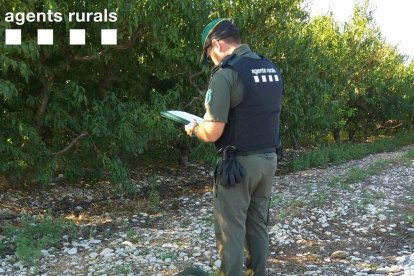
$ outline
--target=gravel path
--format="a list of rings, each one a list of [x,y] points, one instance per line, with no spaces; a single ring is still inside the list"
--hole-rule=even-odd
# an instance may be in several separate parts
[[[406,157],[406,153],[414,148],[410,146],[395,152],[374,155],[342,165],[304,171],[275,177],[269,229],[271,245],[271,252],[268,265],[268,275],[414,275],[414,160]],[[30,269],[22,265],[14,255],[0,256],[0,275],[172,275],[189,266],[199,267],[213,275],[220,263],[216,252],[211,208],[212,194],[209,184],[203,192],[184,195],[169,201],[162,201],[159,212],[138,212],[128,215],[106,213],[98,218],[100,222],[91,220],[79,223],[82,228],[89,229],[88,235],[74,239],[66,234],[58,246],[42,251],[43,256],[39,267]],[[168,176],[160,177],[159,182],[167,181]],[[129,207],[134,202],[125,202]],[[3,199],[11,195],[4,193]],[[7,211],[3,204],[3,212]]]

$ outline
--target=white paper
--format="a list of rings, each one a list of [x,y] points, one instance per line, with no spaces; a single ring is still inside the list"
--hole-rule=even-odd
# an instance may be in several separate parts
[[[180,117],[191,122],[195,119],[198,124],[201,124],[203,120],[203,118],[197,116],[183,111],[177,111],[173,110],[168,112],[178,117]]]

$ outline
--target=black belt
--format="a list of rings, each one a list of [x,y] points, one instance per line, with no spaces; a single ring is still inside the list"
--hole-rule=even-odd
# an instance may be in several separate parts
[[[273,153],[277,152],[275,148],[267,148],[265,149],[250,151],[236,151],[235,155],[238,156],[246,156],[256,154]]]

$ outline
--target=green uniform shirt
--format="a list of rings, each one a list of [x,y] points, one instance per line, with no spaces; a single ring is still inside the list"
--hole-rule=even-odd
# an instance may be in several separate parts
[[[220,68],[212,74],[205,99],[205,106],[206,112],[204,116],[205,120],[221,122],[227,123],[228,115],[230,109],[238,105],[243,99],[244,88],[242,80],[239,77],[237,71],[227,68]],[[234,50],[234,54],[254,58],[261,59],[258,55],[251,51],[247,44],[243,44]]]

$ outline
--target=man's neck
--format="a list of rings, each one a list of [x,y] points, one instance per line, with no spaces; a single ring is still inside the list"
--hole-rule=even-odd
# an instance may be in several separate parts
[[[237,44],[239,45],[231,45],[228,50],[227,50],[225,54],[226,56],[229,55],[233,54],[233,53],[237,48],[241,46],[241,44]]]

